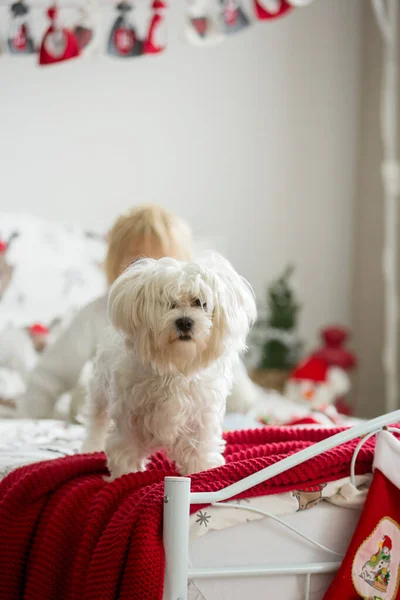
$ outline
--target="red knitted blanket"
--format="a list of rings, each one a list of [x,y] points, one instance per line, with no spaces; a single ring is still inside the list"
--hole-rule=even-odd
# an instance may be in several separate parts
[[[146,472],[125,476],[111,483],[105,483],[103,477],[106,472],[104,454],[74,456],[23,467],[12,473],[0,483],[0,600],[7,600],[129,600],[161,600],[163,593],[164,559],[162,540],[163,478],[175,474],[173,465],[160,454],[155,456]],[[275,428],[270,427],[258,430],[227,433],[226,465],[214,470],[192,476],[192,491],[215,491],[341,430]],[[348,476],[351,457],[357,441],[353,441],[282,474],[246,492],[243,496],[256,496],[277,493]],[[357,472],[361,474],[371,470],[374,442],[370,439],[359,453]],[[199,506],[191,506],[192,512],[198,510]]]

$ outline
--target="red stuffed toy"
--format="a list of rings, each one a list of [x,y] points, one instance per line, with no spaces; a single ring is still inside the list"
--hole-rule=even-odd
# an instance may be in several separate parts
[[[344,346],[348,340],[349,336],[348,330],[342,327],[330,326],[322,330],[321,334],[323,341],[323,346],[312,354],[313,357],[323,361],[328,365],[342,369],[347,372],[351,371],[356,367],[357,361],[356,357],[351,351],[347,350]],[[340,414],[351,415],[352,411],[344,397],[339,397],[336,401],[336,407]]]

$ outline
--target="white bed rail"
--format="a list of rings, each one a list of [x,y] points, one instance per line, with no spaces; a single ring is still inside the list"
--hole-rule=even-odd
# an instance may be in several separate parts
[[[164,600],[187,600],[188,579],[207,578],[261,576],[284,574],[301,574],[306,576],[305,591],[305,599],[309,597],[311,575],[315,573],[326,573],[336,571],[340,564],[336,562],[318,563],[303,565],[247,566],[204,568],[189,568],[189,516],[190,504],[210,504],[226,500],[313,458],[333,448],[355,439],[379,432],[384,427],[400,422],[400,409],[364,423],[359,424],[319,442],[264,469],[216,492],[190,493],[190,478],[182,477],[165,477],[163,537],[165,553],[165,585]]]
[[[216,492],[206,493],[208,492],[194,493],[190,493],[190,504],[211,504],[215,502],[220,502],[231,498],[243,492],[315,457],[333,448],[341,445],[352,440],[370,433],[379,431],[383,427],[400,421],[400,409],[364,423],[359,424],[319,442],[247,477],[231,485]]]

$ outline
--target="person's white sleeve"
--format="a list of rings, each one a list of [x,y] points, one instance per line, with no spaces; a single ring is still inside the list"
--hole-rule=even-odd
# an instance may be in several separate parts
[[[95,351],[97,340],[95,318],[91,304],[79,312],[72,321],[69,326],[45,351],[28,378],[26,393],[20,400],[18,409],[21,417],[42,418],[51,418],[58,398],[62,394],[71,390],[77,384],[81,372],[87,361],[91,359]]]

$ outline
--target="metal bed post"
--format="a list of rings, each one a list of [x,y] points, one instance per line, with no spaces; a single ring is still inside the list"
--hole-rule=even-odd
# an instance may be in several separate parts
[[[188,588],[189,544],[189,522],[190,500],[190,478],[184,477],[165,477],[164,484],[163,539],[165,552],[165,597],[169,600],[187,600]]]

